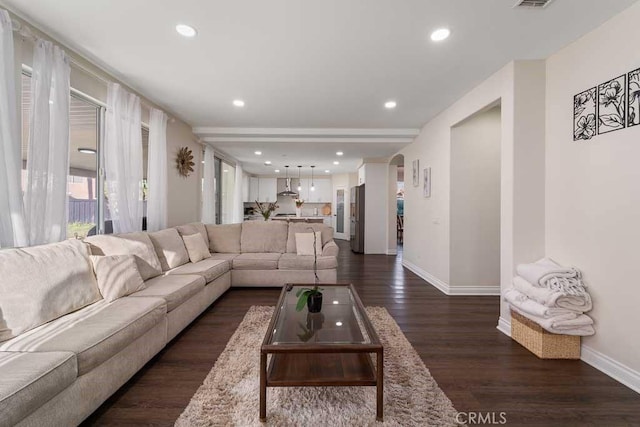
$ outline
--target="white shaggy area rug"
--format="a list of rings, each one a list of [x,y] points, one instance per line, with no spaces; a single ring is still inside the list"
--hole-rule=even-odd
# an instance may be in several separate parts
[[[259,369],[260,347],[273,311],[273,307],[253,306],[248,312],[205,380],[175,424],[180,427],[203,426],[370,426],[378,425],[401,426],[458,426],[455,421],[456,411],[451,402],[437,384],[416,352],[385,308],[369,307],[367,311],[384,347],[384,423],[376,421],[376,404],[375,387],[281,387],[267,389],[267,422],[261,423],[259,419]]]

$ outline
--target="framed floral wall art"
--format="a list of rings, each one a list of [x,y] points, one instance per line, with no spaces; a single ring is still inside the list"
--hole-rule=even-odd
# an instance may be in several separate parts
[[[621,129],[625,128],[626,89],[626,74],[598,86],[598,115],[597,130],[599,135]]]
[[[628,73],[628,91],[627,95],[628,101],[628,119],[627,126],[630,127],[635,126],[640,124],[640,68]]]
[[[428,199],[431,195],[431,167],[429,167],[424,169],[423,174],[423,196]]]
[[[596,86],[574,96],[574,141],[589,140],[596,134],[596,105],[597,101],[596,92]]]
[[[413,186],[418,188],[419,184],[419,160],[417,159],[412,161],[412,168]]]

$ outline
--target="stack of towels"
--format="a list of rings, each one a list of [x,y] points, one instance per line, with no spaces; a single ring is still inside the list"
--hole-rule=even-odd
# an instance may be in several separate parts
[[[510,305],[511,309],[530,319],[551,333],[570,335],[585,336],[594,335],[593,320],[584,313],[592,310],[592,300],[581,279],[581,274],[576,268],[566,268],[559,265],[550,259],[544,258],[534,263],[517,265],[517,275],[513,281],[513,287],[505,291],[504,298]]]

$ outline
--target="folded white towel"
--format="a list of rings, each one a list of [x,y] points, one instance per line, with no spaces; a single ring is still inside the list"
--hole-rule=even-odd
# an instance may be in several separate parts
[[[542,258],[534,263],[524,264],[519,264],[516,269],[519,276],[523,277],[527,281],[535,286],[545,286],[545,282],[549,279],[554,277],[575,278],[579,278],[580,274],[576,269],[572,268],[562,267],[549,258]]]
[[[578,312],[589,312],[592,308],[592,301],[590,295],[585,291],[580,295],[569,295],[564,292],[536,286],[533,285],[520,276],[516,276],[513,280],[513,287],[517,290],[531,299],[545,306],[550,307],[564,308]]]
[[[587,336],[594,335],[595,331],[593,327],[593,320],[588,316],[584,314],[578,315],[573,314],[573,318],[568,315],[561,315],[549,318],[544,318],[532,315],[523,311],[517,307],[512,305],[511,308],[515,311],[533,321],[549,332],[557,334],[580,336]]]
[[[521,311],[538,317],[547,319],[553,317],[557,317],[562,315],[568,319],[575,318],[580,314],[574,311],[563,308],[552,307],[548,307],[533,300],[528,297],[514,288],[510,288],[505,291],[504,296],[505,300],[513,307],[517,307]]]

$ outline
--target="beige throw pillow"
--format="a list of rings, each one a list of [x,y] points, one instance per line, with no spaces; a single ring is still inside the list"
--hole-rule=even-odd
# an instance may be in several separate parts
[[[204,239],[199,233],[194,234],[182,236],[185,245],[191,262],[196,263],[204,259],[212,257]]]
[[[307,255],[314,256],[314,235],[315,233],[316,247],[316,255],[321,257],[322,251],[322,245],[321,232],[318,231],[314,233],[295,233],[297,255]]]
[[[105,300],[110,302],[122,297],[147,288],[139,272],[135,256],[131,255],[112,255],[110,256],[91,256],[100,292]]]

